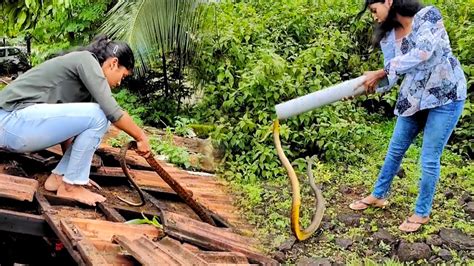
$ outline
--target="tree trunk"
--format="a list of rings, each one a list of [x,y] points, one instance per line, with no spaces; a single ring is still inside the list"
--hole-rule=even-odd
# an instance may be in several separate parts
[[[165,52],[162,48],[162,67],[164,79],[165,93],[166,97],[169,97],[170,91],[169,92],[169,87],[167,73],[167,66]]]

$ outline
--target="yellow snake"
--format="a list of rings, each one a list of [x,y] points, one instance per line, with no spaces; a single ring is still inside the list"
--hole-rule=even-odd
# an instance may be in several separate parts
[[[301,241],[308,238],[319,228],[325,209],[325,202],[321,190],[315,185],[311,167],[311,159],[307,159],[308,166],[307,171],[308,177],[310,181],[310,185],[316,197],[316,210],[311,223],[308,228],[301,230],[299,222],[301,199],[299,181],[293,168],[287,157],[285,155],[280,142],[280,128],[279,121],[277,118],[273,124],[273,132],[274,142],[279,158],[287,172],[290,179],[292,190],[292,197],[291,222],[291,229],[297,240]]]

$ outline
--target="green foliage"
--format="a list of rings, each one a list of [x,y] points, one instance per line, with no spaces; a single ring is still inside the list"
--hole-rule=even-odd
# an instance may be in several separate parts
[[[163,227],[159,222],[157,216],[153,216],[153,217],[151,220],[142,213],[143,219],[135,219],[124,222],[127,224],[149,224],[154,226],[160,229],[164,228]]]
[[[173,136],[171,132],[172,131],[168,131],[165,137],[161,139],[159,138],[150,138],[150,144],[153,151],[157,154],[164,155],[169,162],[185,168],[190,168],[191,164],[190,165],[189,154],[185,148],[177,146],[173,144]]]
[[[143,125],[143,122],[141,118],[142,116],[143,118],[147,110],[147,108],[141,104],[140,105],[139,99],[137,96],[131,93],[126,89],[122,87],[119,91],[114,93],[114,97],[117,102],[123,109],[127,111],[129,115],[133,118],[134,122],[138,124],[139,125]]]
[[[191,118],[179,117],[175,117],[175,123],[174,121],[175,127],[171,128],[172,132],[176,135],[187,137],[193,137],[196,135],[193,130],[190,126],[191,123],[195,123],[196,122],[195,120]]]
[[[356,21],[355,16],[360,9],[361,1],[339,1],[329,4],[324,1],[245,1],[239,2],[225,1],[214,6],[206,25],[208,29],[203,36],[202,52],[193,69],[194,77],[199,80],[204,92],[203,100],[195,111],[198,121],[216,124],[216,130],[210,135],[227,150],[224,176],[232,178],[242,178],[251,181],[262,178],[267,179],[284,175],[274,150],[270,134],[272,122],[275,118],[273,106],[281,102],[322,89],[336,83],[359,76],[365,71],[380,68],[383,63],[379,49],[374,51],[370,46],[372,22],[367,14],[362,20]],[[377,144],[371,140],[371,127],[382,120],[379,115],[365,113],[366,102],[371,101],[374,112],[386,104],[391,114],[397,96],[395,90],[385,95],[376,95],[349,102],[341,102],[312,111],[287,120],[283,124],[281,133],[283,146],[291,161],[315,154],[327,161],[352,163],[366,158]],[[442,5],[443,1],[438,1],[447,22],[448,30],[454,33],[453,44],[455,51],[462,52],[460,59],[464,66],[469,66],[472,60],[464,50],[473,50],[466,41],[473,36],[465,37],[472,27],[467,21],[472,12],[462,0],[449,5]],[[466,148],[472,145],[472,125],[469,121],[471,109],[467,108],[453,142],[455,149],[467,153]],[[450,22],[461,20],[461,29],[454,28]],[[447,13],[449,7],[457,9],[458,13]]]
[[[360,75],[362,70],[377,67],[379,54],[371,54],[372,60],[367,62],[351,55],[360,42],[367,43],[367,21],[352,22],[358,7],[343,4],[339,12],[328,6],[311,5],[304,1],[278,1],[278,3],[248,2],[233,3],[227,2],[215,6],[215,24],[203,39],[202,55],[195,69],[195,75],[201,79],[205,96],[197,111],[197,118],[218,125],[212,136],[228,151],[226,169],[229,175],[239,174],[247,179],[270,178],[283,174],[269,135],[274,117],[274,105],[283,101],[318,90],[346,79]],[[282,127],[282,140],[291,160],[316,153],[328,160],[354,161],[363,158],[363,151],[370,149],[370,143],[363,138],[370,133],[364,113],[355,105],[348,103],[339,103],[287,120]],[[361,51],[369,55],[367,48]]]

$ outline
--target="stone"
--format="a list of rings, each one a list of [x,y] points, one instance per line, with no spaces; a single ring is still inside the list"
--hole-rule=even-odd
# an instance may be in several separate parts
[[[294,236],[290,236],[290,238],[280,245],[278,248],[279,251],[286,251],[291,250],[291,249],[295,243],[296,242],[296,238]]]
[[[446,199],[448,200],[453,198],[454,196],[454,194],[452,190],[448,189],[449,190],[446,190],[444,194]]]
[[[445,243],[450,247],[457,250],[465,249],[470,250],[474,250],[474,239],[461,231],[458,229],[451,229],[441,228],[439,234],[440,236],[444,242]]]
[[[349,247],[353,244],[353,241],[350,239],[341,238],[337,238],[335,241],[336,245],[337,245],[343,248],[343,249],[347,249]]]
[[[286,261],[286,256],[283,252],[279,251],[278,251],[273,253],[273,258],[279,262],[280,263],[285,263]]]
[[[443,241],[439,235],[430,235],[425,242],[426,242],[427,245],[440,246],[443,244]]]
[[[341,213],[343,214],[339,214],[337,217],[338,220],[343,223],[347,226],[359,226],[360,224],[361,215],[356,213]]]
[[[438,253],[438,256],[442,259],[446,261],[448,261],[452,259],[453,257],[450,251],[445,249],[440,249]]]
[[[329,259],[325,258],[309,258],[305,257],[297,261],[296,264],[298,266],[331,266],[331,263]]]
[[[468,202],[466,206],[464,207],[464,211],[469,215],[471,219],[474,219],[474,202]]]
[[[417,261],[423,259],[429,259],[431,256],[431,248],[427,245],[424,243],[409,243],[402,241],[399,246],[397,250],[397,255],[400,261],[405,262],[413,261]]]
[[[342,186],[339,190],[342,194],[351,194],[353,191],[354,190],[350,187],[346,186]]]
[[[467,203],[472,202],[472,198],[466,191],[460,198],[458,203],[460,204],[458,205],[463,205]]]
[[[383,229],[379,229],[377,232],[372,235],[373,238],[376,243],[378,243],[381,241],[382,241],[386,244],[390,244],[389,245],[395,242],[396,241],[395,237],[390,234],[387,230]]]
[[[406,178],[406,173],[405,171],[401,166],[396,175],[401,179]]]

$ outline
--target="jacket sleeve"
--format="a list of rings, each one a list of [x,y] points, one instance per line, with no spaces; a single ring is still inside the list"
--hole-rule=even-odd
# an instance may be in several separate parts
[[[108,120],[112,122],[116,122],[123,115],[123,111],[118,104],[114,98],[112,94],[111,89],[105,77],[99,64],[95,58],[90,53],[86,53],[88,54],[81,55],[78,61],[77,70],[78,75],[85,87],[91,94],[93,98],[99,105],[105,114]]]

